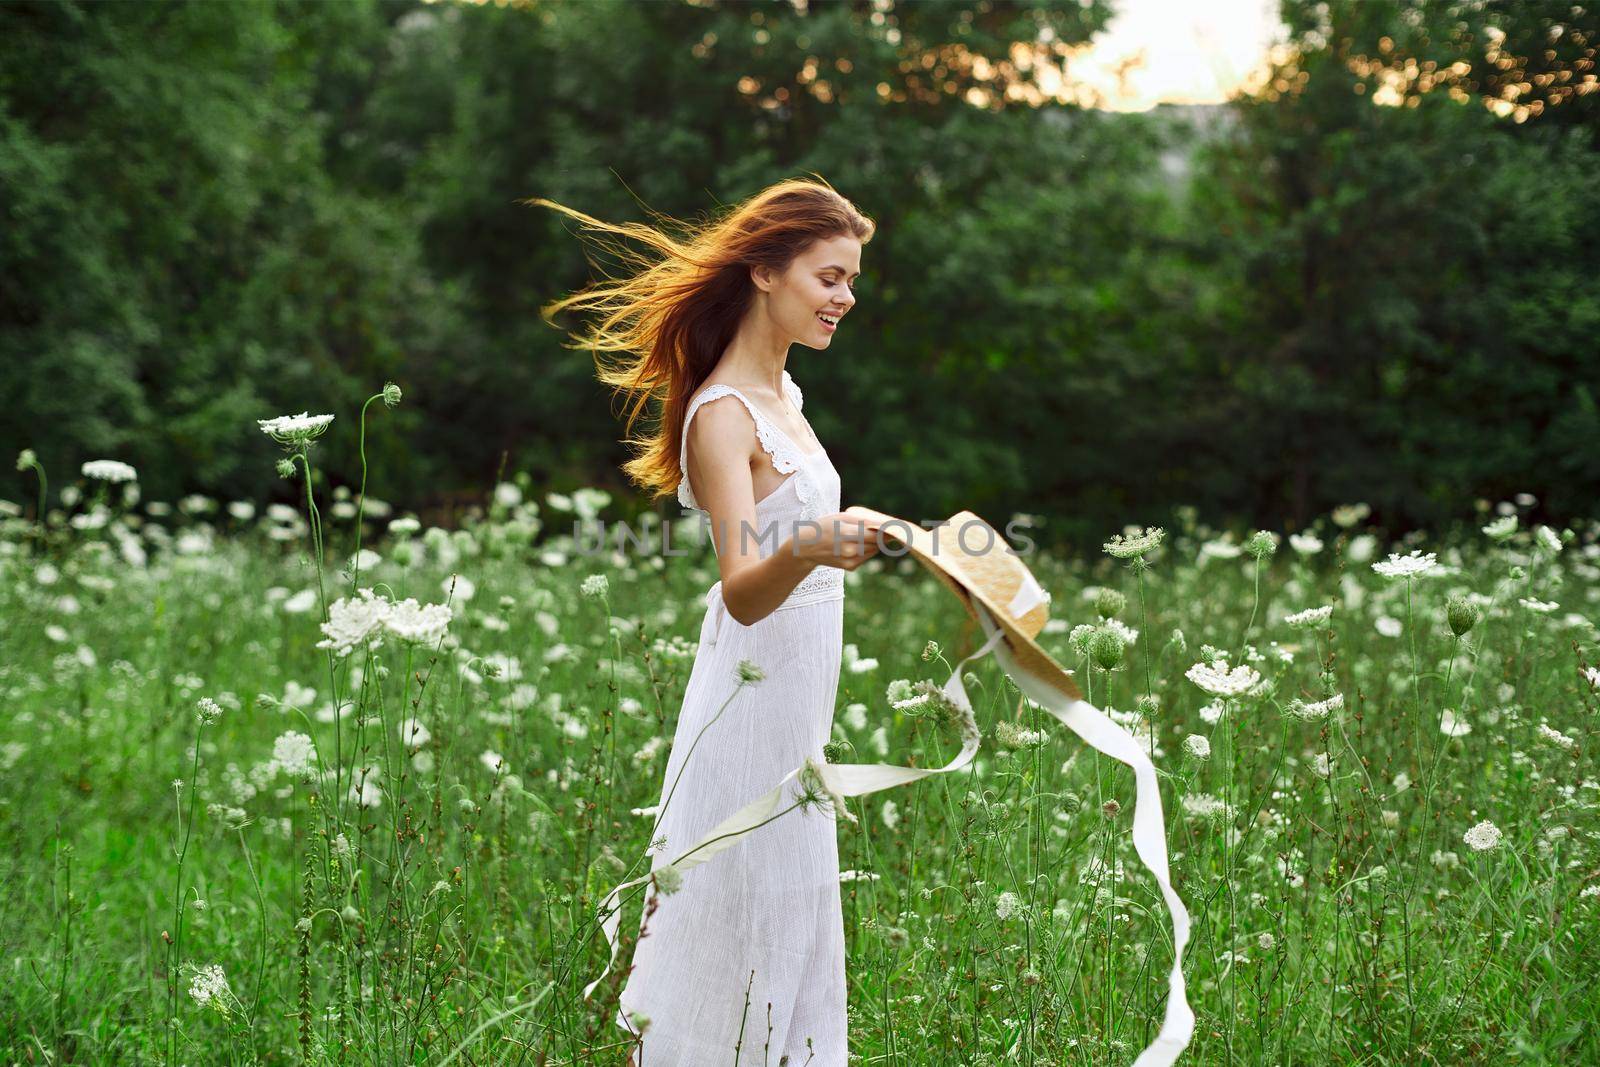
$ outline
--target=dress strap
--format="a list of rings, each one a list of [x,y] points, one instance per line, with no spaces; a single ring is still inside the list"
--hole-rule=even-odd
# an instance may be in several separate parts
[[[809,484],[803,455],[793,443],[752,401],[736,388],[721,382],[707,387],[692,399],[685,415],[680,444],[680,480],[678,488],[678,501],[685,507],[701,511],[690,487],[687,466],[687,442],[688,430],[694,415],[703,404],[724,396],[736,396],[747,409],[754,423],[759,443],[771,459],[774,469],[781,474],[801,473],[797,486],[803,502],[809,503],[814,494]],[[784,383],[787,395],[799,406],[799,389],[784,372]]]
[[[782,376],[785,393],[787,397],[797,410],[803,410],[803,393],[785,368]]]

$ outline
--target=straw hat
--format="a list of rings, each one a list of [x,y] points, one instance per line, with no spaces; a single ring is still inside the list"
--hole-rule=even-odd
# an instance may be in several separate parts
[[[978,619],[973,600],[979,601],[1004,632],[1006,642],[1017,664],[1040,681],[1075,701],[1083,697],[1067,670],[1054,661],[1034,639],[1048,620],[1048,596],[1018,555],[992,526],[970,511],[959,511],[933,529],[861,506],[851,506],[843,514],[880,524],[882,539],[900,543],[957,595],[970,615]]]

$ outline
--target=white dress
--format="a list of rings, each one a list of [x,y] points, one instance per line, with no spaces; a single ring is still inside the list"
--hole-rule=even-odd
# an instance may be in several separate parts
[[[844,940],[835,821],[825,806],[789,810],[683,876],[682,889],[663,896],[638,940],[615,1022],[633,1035],[628,1017],[637,1011],[650,1020],[635,1055],[637,1067],[701,1067],[707,1065],[846,1067],[848,1047]],[[691,847],[726,817],[767,792],[809,756],[820,762],[831,731],[841,664],[844,570],[816,567],[775,612],[747,627],[726,613],[720,580],[706,594],[707,609],[663,781],[654,835],[667,841],[653,851],[653,870]],[[795,522],[839,511],[841,482],[824,450],[807,454],[740,391],[715,383],[692,398],[684,422],[684,454],[688,427],[699,406],[720,396],[734,396],[750,411],[762,447],[786,481],[756,503],[756,543],[763,559],[793,534]],[[745,659],[764,670],[764,679],[738,689],[737,667]],[[678,497],[681,504],[697,510],[683,461]],[[802,395],[785,370],[784,391],[798,410]],[[777,811],[792,808],[799,786],[791,780]]]

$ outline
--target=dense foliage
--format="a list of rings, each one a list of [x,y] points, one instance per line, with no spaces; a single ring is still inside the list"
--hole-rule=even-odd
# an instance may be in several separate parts
[[[410,391],[400,435],[379,445],[391,498],[447,520],[509,468],[556,486],[603,484],[622,494],[620,427],[589,360],[536,311],[604,270],[557,214],[517,203],[538,194],[608,219],[699,216],[784,176],[818,172],[878,220],[856,310],[824,356],[796,347],[790,363],[855,502],[915,516],[1022,510],[1046,517],[1051,537],[1090,537],[1112,513],[1158,517],[1183,502],[1211,517],[1302,524],[1334,503],[1364,498],[1390,530],[1469,518],[1464,502],[1531,490],[1547,518],[1578,515],[1600,490],[1600,440],[1595,401],[1600,179],[1593,87],[1598,13],[1565,4],[1284,1],[1293,46],[1261,90],[1224,109],[1121,115],[1043,102],[1036,75],[1106,25],[1111,3],[723,3],[283,3],[15,3],[0,6],[0,449],[34,448],[52,471],[111,456],[138,466],[147,493],[170,499],[189,491],[286,500],[260,442],[239,435],[250,419],[306,407],[314,382],[338,396],[391,376]],[[326,459],[335,482],[355,483],[360,457],[335,446]]]

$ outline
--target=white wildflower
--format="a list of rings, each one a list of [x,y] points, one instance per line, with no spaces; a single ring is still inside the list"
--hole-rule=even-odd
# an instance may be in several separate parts
[[[1437,567],[1436,553],[1431,552],[1423,554],[1418,550],[1414,550],[1403,558],[1397,553],[1391,553],[1386,561],[1382,561],[1372,564],[1373,570],[1382,576],[1390,578],[1408,578],[1427,574]]]
[[[85,461],[80,468],[85,477],[116,483],[136,480],[136,469],[125,462],[107,459]]]
[[[1285,617],[1284,622],[1289,626],[1296,629],[1309,628],[1328,621],[1333,610],[1332,605],[1324,605],[1319,607],[1309,608]]]
[[[1476,851],[1485,851],[1493,849],[1498,846],[1502,838],[1502,832],[1490,821],[1484,820],[1467,830],[1463,836],[1463,841]]]
[[[1546,741],[1570,752],[1576,751],[1577,743],[1575,739],[1556,730],[1545,723],[1541,722],[1537,728],[1538,735]]]
[[[1460,737],[1470,734],[1472,728],[1470,723],[1457,717],[1456,713],[1453,709],[1445,708],[1441,715],[1439,727],[1441,732],[1450,737]]]
[[[1233,810],[1223,798],[1201,793],[1190,793],[1181,798],[1184,809],[1191,816],[1203,819],[1223,819],[1232,817]]]
[[[281,609],[290,614],[304,614],[309,612],[317,605],[318,595],[316,590],[308,588],[292,595],[285,599]]]
[[[1130,527],[1128,534],[1117,534],[1103,544],[1103,551],[1114,558],[1123,559],[1140,557],[1160,546],[1166,534],[1162,527],[1153,527],[1142,529]]]
[[[1184,748],[1191,756],[1199,760],[1206,760],[1210,758],[1211,752],[1211,746],[1209,740],[1205,735],[1191,734],[1184,738]]]
[[[341,598],[329,608],[329,620],[320,626],[326,638],[317,644],[317,648],[330,649],[338,656],[345,656],[359,646],[364,646],[378,639],[392,606],[386,598],[375,595],[371,588],[361,588],[357,599]]]
[[[1259,673],[1247,665],[1242,665],[1230,670],[1225,658],[1217,658],[1210,664],[1196,663],[1187,670],[1186,676],[1204,691],[1214,696],[1230,697],[1247,694],[1258,686],[1262,679]]]
[[[997,721],[994,730],[995,741],[1000,747],[1008,749],[1025,749],[1043,745],[1046,736],[1042,731],[1028,729],[1008,718]]]
[[[228,1000],[232,995],[226,976],[219,964],[209,964],[196,970],[190,986],[189,993],[200,1006],[210,1008],[226,1015],[232,1010]]]
[[[832,810],[836,819],[843,818],[852,823],[859,823],[858,818],[851,812],[842,795],[834,791],[828,783],[821,765],[808,755],[805,759],[798,777],[802,792],[798,802],[803,811],[815,806],[819,808],[826,806]]]
[[[1482,532],[1495,541],[1502,542],[1508,539],[1516,532],[1518,521],[1516,514],[1507,514],[1482,527]]]
[[[312,778],[316,764],[316,750],[313,740],[308,735],[295,731],[287,731],[275,740],[271,765],[294,778],[303,780]]]
[[[1289,541],[1293,550],[1302,555],[1312,555],[1322,550],[1324,543],[1313,533],[1289,534]]]
[[[391,605],[383,620],[383,627],[402,641],[423,645],[437,645],[444,635],[453,615],[452,608],[446,604],[419,604],[415,598],[408,599]]]
[[[335,418],[333,414],[317,415],[313,416],[304,411],[298,415],[284,416],[266,420],[257,420],[261,430],[278,442],[287,445],[293,445],[307,442],[321,435]]]
[[[1285,710],[1287,714],[1305,721],[1315,721],[1325,718],[1331,711],[1341,708],[1344,702],[1343,694],[1336,694],[1322,701],[1314,702],[1305,702],[1298,699],[1292,700]]]
[[[852,731],[859,731],[866,728],[868,721],[866,704],[858,702],[852,702],[845,707],[842,716],[845,726]]]

